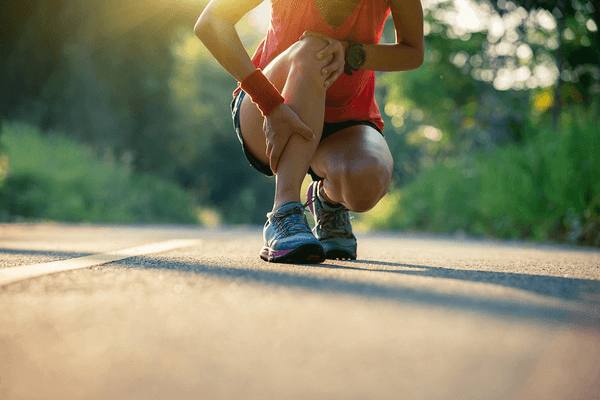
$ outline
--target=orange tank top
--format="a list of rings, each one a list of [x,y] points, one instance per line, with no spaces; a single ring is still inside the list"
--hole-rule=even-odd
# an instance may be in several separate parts
[[[337,39],[350,39],[360,43],[377,44],[380,40],[385,22],[390,12],[389,4],[382,0],[361,0],[357,7],[341,26],[334,28],[327,24],[322,17],[314,0],[271,0],[271,21],[266,35],[252,58],[255,67],[263,69],[275,58],[298,40],[305,31],[318,32]],[[342,74],[327,91],[325,109],[325,122],[338,122],[352,120],[369,120],[382,129],[384,124],[377,104],[374,98],[375,82],[374,71],[361,69],[350,76]]]

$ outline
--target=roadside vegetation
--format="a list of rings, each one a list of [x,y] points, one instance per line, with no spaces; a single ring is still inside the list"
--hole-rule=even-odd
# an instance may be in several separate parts
[[[232,127],[229,106],[236,84],[192,33],[193,26],[206,1],[165,0],[147,5],[133,0],[43,1],[6,0],[0,21],[3,27],[0,61],[0,221],[168,222],[205,224],[262,224],[272,205],[274,181],[249,168]],[[356,217],[357,224],[370,229],[402,230],[555,241],[599,246],[599,192],[600,9],[592,0],[484,0],[423,0],[426,54],[423,66],[414,71],[379,74],[376,95],[386,125],[384,133],[395,162],[392,191],[374,211]],[[269,23],[264,13],[251,12],[235,26],[250,54],[256,49]],[[390,18],[383,32],[383,42],[393,43],[396,33]]]
[[[136,174],[131,171],[130,160],[124,158],[117,160],[109,152],[101,159],[91,149],[58,132],[50,132],[44,135],[36,128],[22,124],[3,124],[1,142],[4,149],[3,179],[0,183],[0,221],[56,221],[110,223],[198,223],[190,195],[173,183],[145,174]]]
[[[360,220],[372,229],[421,231],[517,239],[549,240],[600,246],[600,170],[597,165],[600,154],[600,122],[595,111],[574,110],[563,115],[560,129],[554,129],[551,123],[532,131],[529,127],[525,133],[531,138],[521,144],[512,143],[497,147],[490,151],[481,151],[436,163],[422,172],[407,186],[392,191],[375,212]]]

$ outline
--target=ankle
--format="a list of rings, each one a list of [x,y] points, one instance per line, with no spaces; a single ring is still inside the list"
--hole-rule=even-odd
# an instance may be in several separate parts
[[[276,199],[274,203],[272,211],[276,211],[277,210],[282,206],[291,202],[295,202],[300,203],[300,199],[298,197],[297,199],[293,198],[283,198],[279,199]]]

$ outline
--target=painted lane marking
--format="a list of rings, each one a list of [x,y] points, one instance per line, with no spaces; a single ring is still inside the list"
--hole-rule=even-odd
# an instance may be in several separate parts
[[[105,264],[111,262],[118,261],[127,258],[158,253],[185,247],[197,245],[202,241],[199,240],[171,240],[163,242],[155,243],[116,251],[52,262],[0,269],[0,286],[18,281],[55,273],[85,268]]]

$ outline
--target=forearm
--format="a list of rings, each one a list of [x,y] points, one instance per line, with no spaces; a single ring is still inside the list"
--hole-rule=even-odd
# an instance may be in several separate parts
[[[378,71],[405,71],[414,70],[423,64],[423,50],[422,46],[411,46],[407,44],[399,43],[394,44],[363,44],[366,54],[366,60],[363,69]]]
[[[363,68],[378,71],[404,71],[416,69],[423,63],[424,55],[423,12],[422,6],[420,0],[385,0],[390,6],[396,32],[396,44],[368,44],[364,45],[366,53],[366,61]]]
[[[234,78],[240,82],[249,75],[256,69],[251,60],[240,39],[234,26],[231,22],[214,15],[207,15],[203,14],[197,22],[194,30],[196,35],[208,49],[215,58]]]

